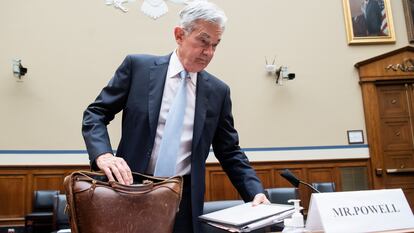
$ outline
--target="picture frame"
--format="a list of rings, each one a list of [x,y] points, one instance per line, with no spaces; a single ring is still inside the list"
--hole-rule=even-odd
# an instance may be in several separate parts
[[[362,144],[364,143],[364,139],[363,130],[348,130],[347,133],[348,143],[351,144]]]
[[[391,9],[390,0],[343,0],[343,7],[348,45],[359,44],[371,44],[392,43],[396,43],[395,34]]]
[[[407,30],[407,34],[409,42],[410,43],[414,43],[414,0],[403,0],[403,7],[404,11],[405,19]]]

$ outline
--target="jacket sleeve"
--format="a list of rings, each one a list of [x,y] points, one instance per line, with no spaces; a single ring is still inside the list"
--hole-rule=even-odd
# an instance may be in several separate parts
[[[257,193],[263,193],[264,191],[261,183],[254,170],[249,163],[248,158],[240,148],[239,143],[238,134],[234,126],[234,122],[231,110],[230,89],[227,87],[222,109],[220,115],[218,124],[213,141],[213,150],[222,167],[245,202],[252,201],[254,197]]]
[[[91,167],[94,171],[98,169],[94,160],[100,155],[106,153],[113,153],[107,128],[107,126],[114,117],[119,112],[124,108],[129,91],[131,79],[131,62],[130,56],[127,56],[115,73],[113,77],[109,82],[106,87],[104,87],[93,103],[88,106],[83,115],[82,132],[89,156]]]

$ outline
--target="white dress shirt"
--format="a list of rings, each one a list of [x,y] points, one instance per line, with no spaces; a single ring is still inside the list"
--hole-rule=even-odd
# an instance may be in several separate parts
[[[150,161],[147,171],[148,174],[153,174],[158,155],[159,150],[167,116],[179,86],[180,80],[180,74],[184,69],[175,51],[171,55],[166,77],[162,100],[154,144]],[[189,72],[190,79],[186,79],[187,91],[187,104],[184,117],[183,129],[182,132],[180,146],[177,157],[176,168],[176,175],[185,175],[190,173],[191,169],[191,152],[193,133],[195,106],[196,93],[197,73]]]

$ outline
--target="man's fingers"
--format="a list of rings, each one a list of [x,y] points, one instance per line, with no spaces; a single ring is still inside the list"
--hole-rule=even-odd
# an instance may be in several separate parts
[[[118,182],[122,184],[126,184],[128,185],[133,183],[133,179],[131,171],[128,165],[123,158],[113,156],[112,154],[108,153],[102,155],[97,158],[97,164],[99,168],[103,171],[110,181],[111,180],[115,180],[114,176]]]
[[[110,166],[110,167],[112,171],[112,172],[115,176],[118,182],[122,184],[125,184],[125,182],[116,164],[115,163]]]
[[[121,177],[124,182],[124,184],[126,184],[128,185],[132,183],[132,181],[128,173],[132,173],[131,172],[128,166],[124,166],[127,164],[123,162],[125,161],[124,160],[119,158],[116,163],[116,166]]]
[[[260,204],[270,204],[270,202],[267,198],[263,193],[258,193],[260,194],[257,194],[254,198],[252,202],[252,206],[256,206]]]
[[[102,169],[107,177],[108,177],[108,180],[113,181],[115,180],[109,167],[104,167],[106,168]]]
[[[129,184],[132,184],[133,182],[133,178],[132,173],[129,167],[125,161],[126,160],[121,159],[121,162],[123,166],[125,169],[126,175],[128,178]]]
[[[261,201],[256,198],[255,198],[252,203],[252,206],[256,206],[262,203],[261,202]]]

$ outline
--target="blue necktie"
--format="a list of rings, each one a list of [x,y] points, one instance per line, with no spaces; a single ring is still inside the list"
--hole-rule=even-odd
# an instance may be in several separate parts
[[[160,147],[154,173],[155,176],[169,177],[175,175],[176,164],[178,151],[179,151],[183,125],[186,106],[187,101],[186,94],[186,78],[188,77],[188,73],[184,70],[180,74],[181,79],[180,81],[179,88],[174,99],[167,116],[163,134],[161,140]]]

